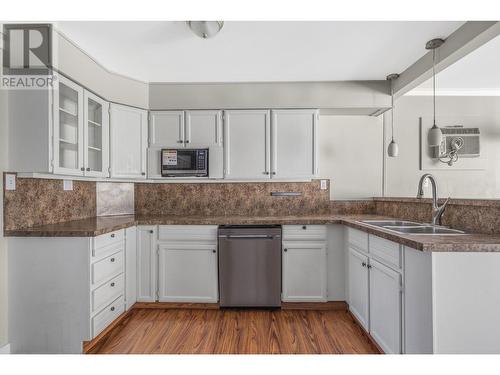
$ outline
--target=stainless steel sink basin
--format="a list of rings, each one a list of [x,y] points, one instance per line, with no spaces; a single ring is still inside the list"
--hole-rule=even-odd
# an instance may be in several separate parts
[[[415,222],[399,220],[363,220],[362,223],[375,226],[384,229],[404,234],[429,235],[462,235],[467,234],[463,231],[439,226],[435,226],[427,224],[423,224]]]

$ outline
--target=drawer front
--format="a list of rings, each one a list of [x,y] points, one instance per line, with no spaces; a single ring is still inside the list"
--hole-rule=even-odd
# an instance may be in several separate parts
[[[359,250],[361,250],[365,252],[368,252],[368,233],[366,233],[362,231],[356,229],[348,228],[348,242]]]
[[[118,252],[103,259],[93,264],[92,265],[92,285],[98,285],[104,281],[114,276],[124,272],[124,252]]]
[[[124,275],[123,273],[118,276],[107,282],[93,291],[91,299],[92,301],[92,313],[100,310],[124,293]]]
[[[124,312],[124,299],[123,294],[100,312],[92,318],[92,333],[93,338],[100,334],[105,328]]]
[[[124,229],[120,229],[120,230],[115,231],[98,236],[93,238],[93,250],[95,251],[108,246],[119,242],[124,240]],[[96,256],[95,253],[94,256]]]
[[[327,230],[325,225],[285,225],[282,227],[283,233],[283,241],[293,241],[295,240],[300,241],[322,241],[326,240],[327,234]]]
[[[389,266],[393,268],[400,269],[401,267],[401,250],[399,244],[389,240],[384,239],[378,236],[370,235],[369,246],[369,253],[375,258]]]
[[[217,241],[217,225],[160,225],[158,231],[158,237],[159,241],[167,241],[171,242],[186,241],[204,242],[211,241]]]
[[[98,248],[93,248],[92,253],[92,262],[96,261],[117,252],[124,251],[125,247],[125,242],[126,241],[122,240],[120,241],[114,242],[106,246]]]

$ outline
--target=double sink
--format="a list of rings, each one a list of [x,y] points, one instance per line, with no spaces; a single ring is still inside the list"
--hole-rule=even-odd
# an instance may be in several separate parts
[[[428,235],[463,235],[467,234],[463,231],[429,224],[424,224],[410,221],[396,220],[363,220],[362,223],[403,234]]]

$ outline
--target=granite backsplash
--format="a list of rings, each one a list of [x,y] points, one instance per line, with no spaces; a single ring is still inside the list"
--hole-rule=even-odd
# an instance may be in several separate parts
[[[308,182],[263,182],[233,183],[212,183],[196,184],[174,183],[155,184],[147,183],[135,183],[135,214],[142,215],[160,216],[165,215],[180,215],[187,216],[196,215],[227,216],[262,216],[322,214],[326,214],[330,212],[329,188],[321,191],[319,179]],[[294,192],[301,194],[298,196],[272,196],[271,192]]]

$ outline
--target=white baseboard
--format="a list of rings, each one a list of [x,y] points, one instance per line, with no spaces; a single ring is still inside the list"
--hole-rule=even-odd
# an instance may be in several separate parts
[[[1,347],[0,348],[0,354],[11,354],[10,345],[11,344],[7,344]]]

